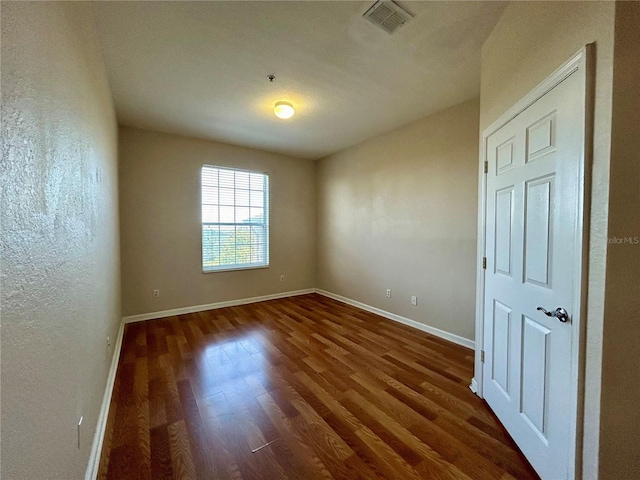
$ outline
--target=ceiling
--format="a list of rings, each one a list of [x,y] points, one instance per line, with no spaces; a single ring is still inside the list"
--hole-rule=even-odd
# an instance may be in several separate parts
[[[119,122],[124,125],[198,137],[312,159],[319,158],[479,95],[481,47],[504,9],[507,2],[461,1],[400,2],[416,17],[390,36],[361,17],[375,0],[365,2],[321,1],[97,2],[96,17]],[[273,104],[281,99],[292,102],[296,109],[295,117],[285,121],[273,116]],[[271,73],[277,77],[272,84],[266,77]]]

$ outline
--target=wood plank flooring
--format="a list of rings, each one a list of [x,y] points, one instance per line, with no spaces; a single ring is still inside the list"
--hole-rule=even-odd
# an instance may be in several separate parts
[[[126,325],[99,470],[99,479],[377,479],[533,479],[538,478],[484,402],[467,389],[473,370],[473,352],[422,332],[316,294],[171,317]]]

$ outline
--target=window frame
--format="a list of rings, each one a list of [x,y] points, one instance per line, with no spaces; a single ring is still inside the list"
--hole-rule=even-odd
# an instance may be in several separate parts
[[[200,208],[200,239],[201,253],[200,258],[201,270],[203,274],[244,270],[265,269],[270,267],[270,230],[269,226],[270,214],[270,176],[268,172],[262,171],[239,168],[209,164],[201,164],[200,173],[199,190],[200,194],[199,198]],[[204,222],[203,217],[204,204],[203,199],[203,175],[205,168],[210,168],[238,172],[245,172],[251,174],[259,174],[265,176],[267,189],[264,193],[263,208],[264,219],[263,224],[265,231],[265,263],[237,264],[225,264],[219,268],[211,267],[205,269],[204,260],[205,247],[203,238],[205,225],[232,226],[243,225],[238,223],[208,222]],[[236,206],[234,197],[234,208]]]

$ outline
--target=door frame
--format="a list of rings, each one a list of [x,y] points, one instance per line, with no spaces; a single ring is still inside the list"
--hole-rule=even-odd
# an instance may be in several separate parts
[[[477,282],[474,378],[471,380],[470,390],[483,399],[484,312],[485,274],[483,259],[486,255],[486,234],[487,180],[485,165],[487,158],[487,138],[504,126],[572,74],[576,74],[581,78],[580,87],[583,100],[584,135],[582,149],[580,153],[578,178],[579,182],[578,214],[575,222],[576,236],[581,261],[579,268],[571,273],[574,286],[574,300],[570,306],[572,326],[571,367],[571,399],[568,414],[570,418],[570,442],[569,458],[574,458],[569,467],[570,478],[579,478],[581,474],[584,377],[588,275],[588,264],[590,196],[593,132],[594,52],[593,43],[584,47],[550,75],[482,132],[479,160],[477,274]]]

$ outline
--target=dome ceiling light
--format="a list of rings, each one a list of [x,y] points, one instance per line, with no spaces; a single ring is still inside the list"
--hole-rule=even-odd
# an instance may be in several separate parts
[[[294,115],[295,111],[292,104],[288,102],[284,101],[279,101],[275,103],[274,110],[274,114],[278,117],[282,119],[286,119],[290,118]]]
[[[295,114],[295,110],[293,106],[290,102],[286,101],[277,101],[274,106],[274,113],[278,118],[285,119],[291,118]],[[276,78],[273,74],[267,76],[270,83],[274,82]]]

